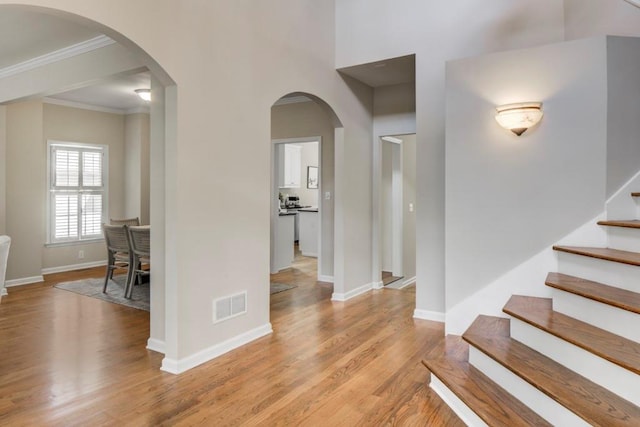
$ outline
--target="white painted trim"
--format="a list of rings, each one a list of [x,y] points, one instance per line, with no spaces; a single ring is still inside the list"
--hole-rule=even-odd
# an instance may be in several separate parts
[[[164,354],[165,354],[166,345],[165,341],[149,337],[146,348],[149,350]]]
[[[431,377],[430,388],[436,392],[441,398],[456,414],[467,426],[474,427],[485,427],[488,425],[472,410],[460,399],[443,383],[442,383],[438,377],[431,373]]]
[[[546,420],[554,425],[561,426],[580,426],[589,427],[589,424],[543,392],[504,366],[475,347],[470,345],[469,350],[469,363],[502,387],[516,398]]]
[[[46,268],[42,268],[42,274],[45,275],[56,273],[71,271],[84,269],[102,266],[105,266],[107,262],[104,260],[99,261],[77,264]]]
[[[617,197],[622,193],[628,193],[623,196],[627,197],[630,197],[629,192],[629,187],[634,184],[634,182],[638,179],[640,179],[640,171],[638,171],[635,175],[626,182],[611,196],[606,200],[605,204],[609,204],[610,203]]]
[[[25,72],[37,68],[73,57],[102,48],[117,43],[113,40],[105,35],[100,35],[91,39],[69,46],[59,49],[37,57],[0,69],[0,79]]]
[[[126,110],[93,105],[80,102],[60,99],[49,97],[43,98],[43,103],[73,108],[107,113],[123,115],[126,114]]]
[[[375,289],[383,289],[384,287],[384,282],[382,281],[372,282],[372,288]]]
[[[7,289],[4,286],[0,292],[0,296],[4,296],[8,295]]]
[[[405,280],[402,285],[402,286],[399,287],[399,289],[402,289],[410,285],[415,283],[416,281],[416,276],[414,276],[410,278]]]
[[[317,280],[323,282],[333,283],[334,281],[334,276],[322,275],[319,274]]]
[[[37,283],[44,282],[44,279],[42,275],[38,276],[34,276],[17,279],[9,280],[5,281],[5,287],[12,287],[25,285]]]
[[[318,258],[318,254],[316,253],[301,252],[301,255],[307,257],[309,257]]]
[[[124,111],[125,114],[139,114],[137,113],[144,114],[150,114],[150,107],[148,106],[140,106],[132,108],[131,108]]]
[[[440,312],[425,310],[415,308],[413,317],[416,319],[426,320],[440,322],[445,323],[445,313]]]
[[[334,301],[339,301],[343,302],[365,293],[373,289],[373,283],[369,283],[345,293],[333,293],[331,300]]]
[[[248,343],[273,332],[271,324],[268,323],[259,327],[236,336],[218,344],[209,347],[194,354],[178,360],[165,357],[162,362],[161,370],[173,374],[180,374],[220,356]]]

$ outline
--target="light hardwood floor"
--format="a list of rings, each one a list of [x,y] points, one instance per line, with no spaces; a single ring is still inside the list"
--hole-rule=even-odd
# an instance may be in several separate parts
[[[178,376],[159,371],[163,355],[144,349],[149,332],[149,313],[52,288],[57,282],[102,275],[102,268],[46,276],[44,284],[11,289],[0,305],[0,425],[47,425],[74,426],[120,425],[289,426],[369,426],[392,425],[451,426],[463,425],[427,384],[428,372],[419,362],[438,342],[443,333],[442,324],[412,319],[415,291],[413,287],[402,290],[384,289],[371,292],[344,303],[330,301],[333,286],[315,282],[315,263],[299,257],[293,268],[272,277],[273,281],[298,284],[297,288],[271,296],[271,317],[274,333]]]

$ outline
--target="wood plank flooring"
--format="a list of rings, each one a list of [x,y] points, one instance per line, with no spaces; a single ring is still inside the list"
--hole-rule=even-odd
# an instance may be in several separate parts
[[[47,276],[43,284],[10,289],[0,306],[0,425],[92,426],[117,425],[298,426],[376,426],[387,425],[430,426],[460,426],[464,425],[428,386],[429,375],[420,360],[442,341],[443,324],[412,319],[416,289],[412,286],[404,290],[375,290],[345,303],[331,302],[332,284],[316,282],[315,261],[298,257],[294,267],[272,277],[273,281],[297,284],[297,288],[271,296],[271,317],[274,333],[178,376],[159,371],[163,355],[144,349],[149,333],[149,313],[79,295],[52,287],[56,282],[102,276],[102,268]]]

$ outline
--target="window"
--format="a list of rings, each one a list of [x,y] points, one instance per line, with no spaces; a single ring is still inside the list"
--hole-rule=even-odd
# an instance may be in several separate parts
[[[48,205],[49,243],[75,242],[102,238],[102,232],[101,225],[106,217],[107,195],[107,146],[80,144],[49,141],[49,196]]]

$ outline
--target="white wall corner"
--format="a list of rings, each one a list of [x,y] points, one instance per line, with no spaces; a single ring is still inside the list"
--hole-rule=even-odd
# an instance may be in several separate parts
[[[231,351],[239,347],[273,332],[272,325],[268,323],[259,327],[236,336],[225,341],[202,350],[194,354],[181,359],[174,359],[165,357],[162,362],[161,370],[169,373],[176,374],[183,373],[195,367]]]
[[[606,201],[606,219],[614,220],[633,219],[638,218],[638,206],[637,202],[629,193],[640,191],[640,171],[628,181]]]
[[[149,350],[164,354],[165,354],[166,345],[165,341],[150,337],[148,340],[146,348]]]
[[[415,308],[413,317],[416,319],[426,320],[438,322],[445,322],[445,313],[433,311],[419,309]]]
[[[334,278],[333,276],[325,275],[318,275],[318,281],[330,283],[334,283]]]
[[[380,289],[384,288],[384,283],[383,281],[380,281],[376,282],[372,282],[372,288],[375,289]]]
[[[338,301],[343,302],[353,298],[374,289],[373,283],[367,284],[352,290],[345,293],[333,293],[331,300],[334,301]]]

